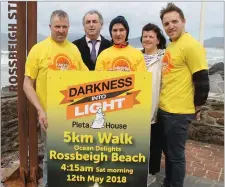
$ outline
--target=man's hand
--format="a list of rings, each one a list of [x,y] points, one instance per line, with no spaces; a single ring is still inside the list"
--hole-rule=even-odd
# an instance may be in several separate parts
[[[29,101],[34,105],[38,112],[38,120],[40,124],[42,129],[46,132],[48,124],[47,120],[47,116],[45,112],[40,103],[36,93],[34,89],[34,82],[36,81],[30,78],[32,77],[26,76],[25,75],[23,88],[26,95]]]
[[[47,120],[47,116],[45,112],[43,111],[39,111],[38,114],[38,119],[42,129],[46,132],[47,130],[48,124]]]
[[[200,114],[201,116],[201,112],[202,106],[195,106],[195,110],[196,120],[199,121],[200,121],[201,117]]]

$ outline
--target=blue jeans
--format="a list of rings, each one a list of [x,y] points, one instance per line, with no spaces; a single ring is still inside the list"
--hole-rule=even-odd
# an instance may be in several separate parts
[[[44,143],[44,151],[43,166],[43,187],[48,187],[47,180],[47,149],[46,151],[47,147],[46,132],[44,132],[41,128],[41,133],[42,139]]]
[[[188,129],[190,122],[194,119],[195,115],[193,114],[175,114],[166,112],[160,109],[158,111],[158,122],[162,124],[163,126],[163,137],[164,141],[163,145],[163,149],[165,156],[165,171],[164,186],[167,187],[183,187],[183,186],[186,170],[185,147],[186,141],[188,137]]]

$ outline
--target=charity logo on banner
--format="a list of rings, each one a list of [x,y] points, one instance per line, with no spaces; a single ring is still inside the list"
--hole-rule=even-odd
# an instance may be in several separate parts
[[[145,72],[93,72],[63,71],[55,71],[50,69],[48,73],[47,94],[47,105],[48,127],[47,137],[48,173],[48,186],[53,187],[112,187],[125,186],[129,187],[133,186],[146,187],[147,183],[149,149],[152,94],[152,86],[151,73]]]

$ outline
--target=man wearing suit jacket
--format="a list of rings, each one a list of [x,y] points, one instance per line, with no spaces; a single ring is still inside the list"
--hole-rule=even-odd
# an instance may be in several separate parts
[[[82,56],[82,58],[84,62],[89,69],[90,70],[94,70],[97,57],[103,50],[111,46],[111,42],[100,35],[100,31],[102,27],[103,23],[103,18],[100,12],[96,10],[90,10],[85,14],[83,18],[83,22],[84,30],[86,35],[79,39],[72,42],[78,47],[78,48]]]

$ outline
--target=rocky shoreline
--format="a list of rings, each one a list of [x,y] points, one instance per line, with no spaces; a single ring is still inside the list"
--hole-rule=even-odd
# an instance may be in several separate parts
[[[224,145],[224,95],[222,94],[211,94],[208,99],[205,105],[203,106],[201,114],[201,120],[198,122],[194,120],[190,125],[189,130],[189,139],[206,143],[221,145]]]

